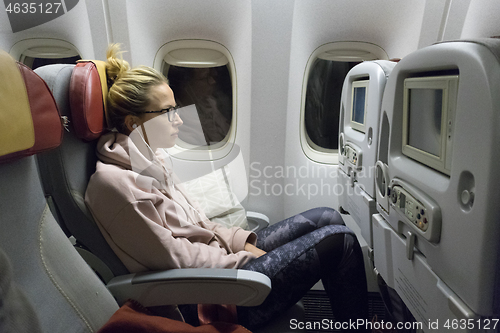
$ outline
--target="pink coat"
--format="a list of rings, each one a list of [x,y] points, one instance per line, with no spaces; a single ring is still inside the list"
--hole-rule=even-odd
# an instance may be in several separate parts
[[[99,159],[95,173],[91,178],[86,191],[85,201],[105,238],[111,247],[127,268],[132,272],[181,268],[238,268],[256,256],[244,250],[245,242],[256,243],[256,234],[236,227],[230,229],[210,221],[198,208],[196,203],[189,200],[182,187],[174,182],[169,170],[160,165],[162,159],[155,158],[153,163],[145,158],[127,136],[119,133],[108,133],[99,140],[97,150]],[[136,161],[132,168],[130,155]]]

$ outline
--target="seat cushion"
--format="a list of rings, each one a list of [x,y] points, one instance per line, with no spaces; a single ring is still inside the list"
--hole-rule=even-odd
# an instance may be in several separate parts
[[[6,126],[11,129],[5,133],[9,133],[9,140],[1,140],[2,145],[11,145],[2,150],[0,147],[0,162],[8,161],[42,152],[58,147],[62,143],[63,128],[57,105],[46,83],[35,73],[29,68],[23,64],[17,62],[16,66],[21,78],[23,85],[19,85],[16,79],[15,90],[5,87],[0,95],[14,94],[20,101],[26,97],[27,105],[20,104],[15,111],[15,115],[10,116],[8,108],[2,108],[1,119],[7,121]],[[33,132],[34,140],[27,147],[16,148],[19,142],[25,142],[25,137],[29,137]],[[21,114],[29,112],[29,121],[21,121]],[[6,62],[4,57],[1,62],[2,72],[5,68]],[[15,125],[17,129],[15,133],[12,132],[12,128]],[[0,129],[0,133],[4,132]]]
[[[70,83],[70,105],[74,129],[78,138],[87,141],[91,141],[97,139],[102,133],[105,127],[103,88],[97,66],[92,62],[78,62],[73,71]]]

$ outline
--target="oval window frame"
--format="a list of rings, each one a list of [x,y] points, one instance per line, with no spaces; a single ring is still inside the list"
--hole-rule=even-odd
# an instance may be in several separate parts
[[[83,58],[77,47],[67,41],[53,38],[33,38],[29,39],[26,39],[19,41],[11,47],[9,54],[18,61],[23,63],[26,57],[51,59],[66,58],[74,56],[79,56]]]
[[[327,149],[319,146],[312,141],[309,136],[305,124],[305,110],[307,86],[311,69],[316,59],[320,59],[333,61],[352,62],[358,62],[372,60],[389,60],[387,54],[382,48],[375,44],[364,42],[332,42],[321,45],[313,51],[308,60],[305,70],[303,79],[301,97],[300,128],[300,142],[302,150],[308,159],[318,163],[334,165],[338,164],[338,149]],[[336,124],[337,134],[339,124]]]
[[[231,151],[235,145],[237,121],[237,89],[236,70],[233,57],[228,49],[221,44],[213,41],[192,39],[194,40],[178,40],[169,42],[163,45],[156,53],[153,67],[163,73],[165,64],[185,67],[206,68],[225,65],[228,66],[232,88],[232,116],[231,127],[225,140],[213,145],[201,148],[184,142],[181,145],[177,144],[168,150],[171,155],[183,160],[204,161],[212,161],[221,159],[227,156]],[[193,55],[190,60],[176,59],[172,54],[178,54],[184,51],[186,55]],[[223,55],[228,61],[224,61],[213,56],[217,54],[217,52]],[[204,53],[209,56],[205,58],[199,57]]]

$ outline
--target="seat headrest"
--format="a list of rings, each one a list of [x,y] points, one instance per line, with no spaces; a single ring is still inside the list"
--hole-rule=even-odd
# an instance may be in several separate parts
[[[106,128],[106,120],[105,99],[107,95],[107,82],[104,62],[100,61],[79,61],[73,70],[70,83],[70,105],[72,118],[76,136],[81,139],[86,141],[90,141],[98,138]]]
[[[473,39],[453,40],[443,41],[435,43],[436,44],[457,43],[455,42],[466,43],[471,43],[481,45],[485,47],[492,52],[499,62],[500,62],[500,37],[491,37],[489,38],[479,38]]]
[[[0,50],[0,75],[2,79],[0,83],[0,162],[10,161],[55,148],[60,145],[62,140],[63,128],[57,106],[50,90],[44,81],[28,67],[23,64],[15,62],[6,52]]]

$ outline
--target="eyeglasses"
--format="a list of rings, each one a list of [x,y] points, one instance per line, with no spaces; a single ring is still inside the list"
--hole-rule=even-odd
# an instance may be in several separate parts
[[[177,104],[176,106],[164,109],[157,111],[143,111],[139,113],[160,113],[161,115],[166,114],[170,122],[173,122],[177,114],[180,107]]]

